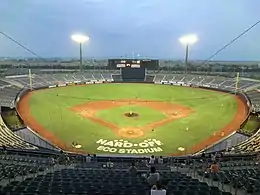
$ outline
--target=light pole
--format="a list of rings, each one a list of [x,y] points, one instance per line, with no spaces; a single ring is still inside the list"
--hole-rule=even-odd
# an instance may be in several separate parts
[[[185,72],[187,75],[188,68],[188,64],[189,50],[189,46],[196,43],[198,40],[198,39],[197,35],[193,34],[189,35],[187,35],[180,38],[179,40],[181,44],[185,45],[186,49],[185,54]]]
[[[79,34],[75,34],[71,36],[71,39],[79,44],[80,48],[80,57],[79,55],[80,59],[80,70],[82,73],[83,66],[82,51],[82,47],[83,43],[84,43],[89,40],[89,37],[85,35]]]

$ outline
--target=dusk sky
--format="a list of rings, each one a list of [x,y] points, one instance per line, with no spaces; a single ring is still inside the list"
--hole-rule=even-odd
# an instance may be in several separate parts
[[[0,30],[9,35],[29,48],[42,57],[78,57],[78,45],[70,39],[72,33],[84,33],[90,37],[90,41],[84,45],[84,57],[91,58],[104,58],[125,56],[132,57],[133,52],[149,58],[170,59],[184,59],[185,48],[177,41],[182,35],[194,33],[198,35],[199,41],[190,48],[190,59],[197,60],[204,60],[242,32],[260,19],[260,0],[0,0]],[[217,56],[212,60],[227,60],[260,61],[260,24]],[[34,56],[0,34],[0,56],[5,57],[34,57]]]

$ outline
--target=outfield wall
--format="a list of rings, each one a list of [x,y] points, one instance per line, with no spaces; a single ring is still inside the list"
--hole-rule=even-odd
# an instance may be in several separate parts
[[[47,140],[46,139],[42,137],[34,131],[32,130],[28,127],[25,128],[19,129],[18,131],[14,132],[14,133],[22,138],[27,142],[40,147],[45,148],[49,150],[58,151],[61,149],[55,146]]]
[[[247,140],[248,138],[249,137],[236,132],[235,132],[230,135],[224,138],[218,142],[213,144],[212,146],[207,147],[204,149],[202,150],[206,153],[210,153],[220,151],[228,151],[233,147]]]

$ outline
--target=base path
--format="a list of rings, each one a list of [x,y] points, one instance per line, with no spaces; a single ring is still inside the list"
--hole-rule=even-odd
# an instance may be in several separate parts
[[[164,125],[177,119],[186,117],[194,111],[190,108],[185,106],[158,101],[151,101],[145,100],[131,99],[129,100],[120,100],[112,101],[114,100],[100,101],[96,101],[84,103],[70,108],[73,111],[92,121],[109,128],[115,132],[118,136],[128,138],[135,138],[140,137],[145,135],[145,132],[152,130],[160,126]],[[153,122],[149,124],[142,127],[120,127],[110,122],[104,120],[96,116],[97,112],[105,109],[109,109],[121,106],[125,106],[127,105],[131,105],[147,107],[154,109],[165,114],[166,118],[159,121]]]

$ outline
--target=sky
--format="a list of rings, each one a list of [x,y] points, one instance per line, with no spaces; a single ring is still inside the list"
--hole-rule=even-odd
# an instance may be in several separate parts
[[[141,57],[164,59],[183,59],[185,55],[185,47],[178,42],[180,37],[187,34],[197,34],[199,41],[190,47],[190,60],[202,60],[206,59],[223,46],[260,19],[260,0],[255,0],[0,0],[0,31],[4,32],[42,57],[77,57],[79,52],[79,45],[69,38],[75,33],[82,33],[89,36],[91,40],[83,45],[83,57],[88,58],[136,57],[138,53]],[[254,61],[260,61],[260,23],[236,42],[211,60]],[[33,55],[0,34],[0,57],[34,57]]]

